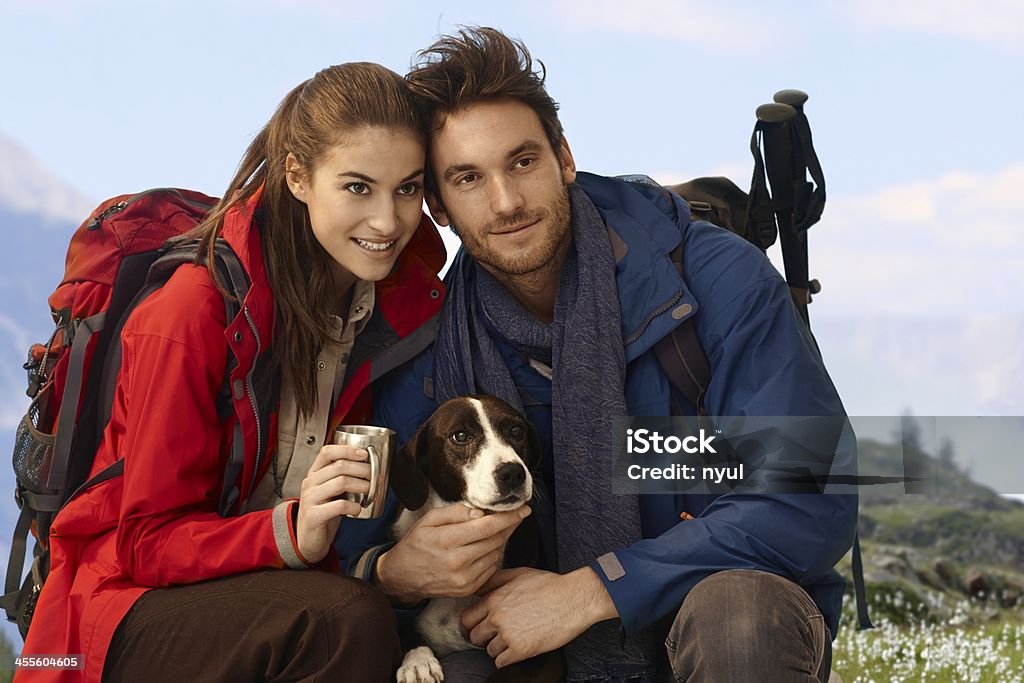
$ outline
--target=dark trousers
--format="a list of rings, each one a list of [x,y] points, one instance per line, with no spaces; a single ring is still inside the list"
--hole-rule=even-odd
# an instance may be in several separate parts
[[[374,588],[358,580],[317,571],[269,570],[182,586],[152,590],[141,597],[124,618],[114,635],[104,668],[103,681],[157,683],[163,681],[194,683],[220,681],[392,681],[401,656],[394,614],[387,600]]]
[[[677,614],[665,641],[666,657],[661,663],[658,680],[676,683],[747,683],[751,681],[769,681],[773,683],[825,683],[829,677],[831,661],[831,640],[822,615],[805,591],[796,584],[776,575],[752,570],[727,570],[709,576],[691,590]],[[446,683],[482,682],[494,669],[492,661],[483,651],[473,650],[453,654],[441,660]]]

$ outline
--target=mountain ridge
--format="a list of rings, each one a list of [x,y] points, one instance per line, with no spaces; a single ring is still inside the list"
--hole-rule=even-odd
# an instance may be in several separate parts
[[[68,222],[79,222],[97,203],[89,199],[38,161],[30,152],[14,140],[0,133],[0,204],[12,212],[37,215],[46,219],[42,226],[58,226]]]

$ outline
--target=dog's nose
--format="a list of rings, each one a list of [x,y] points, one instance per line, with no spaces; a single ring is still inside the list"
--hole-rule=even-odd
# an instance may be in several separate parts
[[[522,464],[509,462],[501,465],[495,470],[495,477],[498,483],[499,487],[502,491],[512,491],[522,486],[525,481],[526,475],[526,471]]]

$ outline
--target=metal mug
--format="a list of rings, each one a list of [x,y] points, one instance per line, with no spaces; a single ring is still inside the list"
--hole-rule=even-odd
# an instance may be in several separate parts
[[[392,455],[396,450],[397,432],[388,428],[364,425],[341,425],[334,430],[332,444],[348,445],[367,450],[371,469],[369,493],[342,493],[342,498],[359,503],[362,508],[358,514],[347,516],[358,519],[368,519],[381,517],[386,500],[390,462]]]

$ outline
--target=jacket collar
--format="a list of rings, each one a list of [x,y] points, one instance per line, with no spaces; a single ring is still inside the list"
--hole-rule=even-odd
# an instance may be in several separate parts
[[[437,228],[424,213],[416,232],[398,259],[391,275],[376,284],[376,307],[380,309],[388,323],[400,338],[410,334],[439,311],[444,298],[444,289],[438,275],[446,260],[446,250]],[[244,302],[260,332],[268,336],[272,334],[274,316],[272,292],[264,262],[262,250],[262,239],[257,220],[263,193],[262,185],[252,196],[232,207],[226,214],[221,234],[238,256],[251,280],[249,292]]]
[[[580,172],[575,182],[594,203],[607,226],[616,260],[616,279],[620,300],[621,327],[627,362],[641,355],[685,319],[698,311],[698,305],[670,257],[671,252],[680,245],[690,226],[690,210],[685,202],[663,188]]]
[[[253,323],[259,331],[261,335],[269,339],[273,332],[274,315],[272,293],[263,258],[261,233],[255,220],[263,195],[262,185],[249,198],[232,206],[225,216],[221,235],[238,257],[250,279],[250,287],[243,303],[243,309],[247,311]]]

